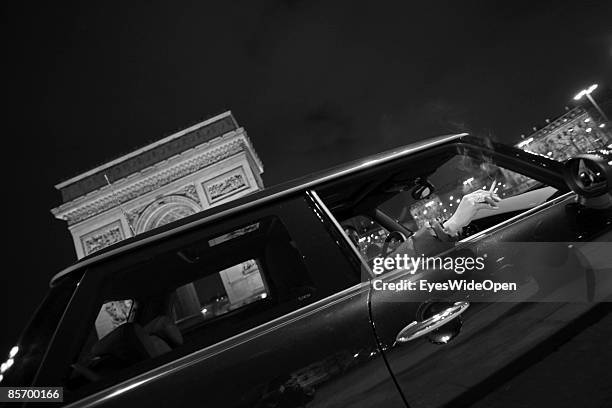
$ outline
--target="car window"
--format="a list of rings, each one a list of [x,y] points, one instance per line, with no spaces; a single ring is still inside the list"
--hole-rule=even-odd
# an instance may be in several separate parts
[[[495,183],[495,191],[502,199],[497,210],[481,209],[460,232],[460,239],[464,239],[507,220],[558,196],[565,191],[546,184],[540,180],[521,173],[517,167],[507,168],[490,156],[476,149],[440,147],[435,154],[426,152],[413,158],[382,165],[359,176],[355,176],[322,186],[317,192],[339,223],[344,233],[355,245],[359,251],[363,262],[372,266],[372,260],[402,251],[418,250],[429,255],[449,249],[449,240],[429,241],[427,237],[443,233],[441,228],[435,228],[437,222],[442,222],[453,216],[463,196],[480,189],[489,189]],[[425,229],[429,225],[435,226],[426,235],[417,235],[422,238],[420,243],[410,242],[403,244],[412,236]],[[509,158],[500,155],[502,162]]]
[[[479,189],[490,189],[495,182],[495,190],[502,200],[498,210],[481,210],[472,221],[472,225],[464,231],[463,236],[467,237],[486,227],[496,224],[521,212],[541,204],[555,195],[558,190],[529,177],[502,167],[489,159],[478,159],[465,155],[455,155],[435,169],[426,179],[433,187],[432,194],[422,199],[415,199],[411,191],[400,192],[381,204],[378,208],[411,230],[422,228],[428,223],[436,220],[441,221],[451,218],[463,196]]]
[[[289,311],[314,299],[316,291],[296,244],[279,218],[268,216],[227,230],[210,234],[177,248],[158,253],[134,266],[108,273],[98,286],[99,304],[88,335],[72,363],[64,385],[68,393],[82,395],[212,344],[237,334]]]

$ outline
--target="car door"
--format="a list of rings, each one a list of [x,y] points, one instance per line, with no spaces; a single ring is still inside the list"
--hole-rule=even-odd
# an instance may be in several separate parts
[[[130,251],[87,271],[63,319],[35,384],[63,384],[69,406],[173,406],[284,407],[405,406],[380,353],[371,325],[368,309],[368,282],[362,282],[354,263],[360,261],[340,235],[321,215],[321,209],[305,195],[297,195],[253,211],[233,214],[228,218],[157,243],[139,251]],[[128,312],[102,339],[96,325],[109,302],[128,304],[136,313]],[[120,340],[130,337],[130,345],[138,340],[139,352],[152,353],[146,358],[135,358],[135,349]],[[166,332],[154,327],[165,321]]]
[[[431,293],[424,290],[405,291],[381,290],[372,290],[372,319],[391,370],[411,407],[466,406],[480,398],[519,369],[547,350],[542,344],[593,307],[593,271],[576,246],[577,234],[571,209],[575,195],[568,193],[524,212],[467,239],[439,257],[484,257],[487,267],[482,271],[465,271],[460,279],[479,282],[489,279],[497,282],[511,281],[517,284],[515,289],[500,294],[483,291],[455,290],[438,290]],[[405,271],[395,271],[381,276],[377,284],[407,281],[445,282],[456,277],[455,272],[433,267],[413,274]],[[610,228],[603,212],[599,212],[599,230],[592,232],[591,236],[610,242]],[[608,266],[612,260],[602,244],[586,244],[597,246],[594,252],[607,254]]]
[[[387,162],[321,186],[317,191],[339,225],[375,275],[371,280],[371,315],[376,334],[394,376],[410,407],[464,406],[470,404],[547,348],[542,345],[591,308],[594,301],[606,296],[601,290],[605,275],[610,277],[610,210],[587,210],[580,206],[560,175],[561,164],[495,145],[461,142],[424,150],[408,157]],[[489,189],[495,183],[503,200],[498,209],[478,212],[459,243],[445,242],[439,219],[448,219],[455,211],[463,195],[481,188]],[[476,288],[487,283],[512,284],[498,292]],[[419,262],[421,266],[407,267],[403,255]],[[474,288],[450,286],[449,282],[468,282]],[[433,290],[418,286],[423,282],[433,286]]]

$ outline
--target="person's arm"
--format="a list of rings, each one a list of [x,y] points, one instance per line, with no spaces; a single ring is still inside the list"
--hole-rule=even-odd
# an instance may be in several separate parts
[[[462,198],[458,207],[454,214],[447,220],[442,222],[434,221],[430,222],[424,227],[420,229],[411,236],[405,246],[411,256],[431,255],[443,252],[453,246],[455,241],[460,239],[461,230],[470,223],[479,210],[484,209],[498,209],[497,203],[502,200],[494,193],[496,183],[493,184],[490,190],[478,190],[468,194]]]
[[[443,224],[444,231],[451,236],[455,236],[459,234],[462,228],[468,225],[476,215],[479,210],[485,209],[494,210],[499,208],[497,203],[501,201],[500,197],[495,192],[496,181],[494,182],[489,190],[478,190],[463,196],[455,213],[447,220]]]

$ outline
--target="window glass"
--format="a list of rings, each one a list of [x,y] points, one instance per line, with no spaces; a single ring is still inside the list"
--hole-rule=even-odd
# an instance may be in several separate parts
[[[266,287],[259,262],[254,259],[250,259],[177,288],[175,295],[177,300],[174,305],[174,320],[176,324],[182,324],[190,320],[206,320],[215,318],[250,304],[267,298],[270,290]]]
[[[295,243],[280,220],[272,216],[199,238],[174,249],[156,253],[137,265],[106,273],[99,289],[100,306],[95,309],[97,315],[91,318],[91,330],[73,363],[65,383],[66,390],[81,395],[183,355],[225,339],[292,310],[303,302],[309,302],[315,293],[314,286]]]
[[[485,229],[496,225],[559,195],[560,191],[524,174],[502,167],[494,160],[476,150],[462,151],[448,149],[439,151],[436,155],[415,157],[411,162],[407,160],[393,168],[389,166],[379,172],[366,172],[362,178],[355,177],[345,184],[338,183],[322,188],[318,192],[339,222],[345,233],[357,247],[365,262],[371,265],[374,258],[388,256],[399,251],[411,251],[420,246],[408,241],[411,237],[431,224],[449,219],[456,211],[462,198],[466,195],[480,189],[490,189],[495,183],[495,191],[502,200],[498,205],[498,209],[482,209],[472,218],[471,223],[461,230],[459,238],[465,238]],[[438,246],[435,241],[433,246],[421,247],[420,251],[440,251],[449,246],[444,243]],[[429,230],[432,234],[443,233],[441,229]],[[419,235],[425,241],[430,234]]]
[[[481,210],[473,220],[473,224],[488,227],[520,212],[531,208],[544,202],[555,194],[557,190],[522,174],[500,167],[490,160],[477,159],[464,155],[457,155],[442,164],[430,175],[425,179],[434,187],[432,193],[429,197],[422,199],[415,199],[409,191],[400,192],[384,202],[378,207],[384,212],[411,230],[423,228],[427,223],[436,220],[442,221],[451,217],[454,213],[463,196],[479,189],[488,189],[495,183],[495,190],[502,200],[499,204],[499,210]],[[482,228],[468,228],[464,235],[468,236]]]

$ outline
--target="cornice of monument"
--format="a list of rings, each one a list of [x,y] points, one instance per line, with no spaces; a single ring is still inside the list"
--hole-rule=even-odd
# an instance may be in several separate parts
[[[120,180],[150,167],[209,141],[213,140],[239,128],[238,124],[232,114],[228,111],[166,137],[78,175],[55,186],[60,192],[64,203],[69,202],[89,193],[100,189],[107,185],[106,176],[113,180]]]
[[[248,153],[255,161],[261,172],[263,172],[263,166],[243,128],[238,129],[185,151],[175,156],[140,171],[120,180],[112,181],[111,185],[100,188],[50,210],[55,217],[67,221],[69,225],[73,225],[130,201],[195,172],[242,152]]]

